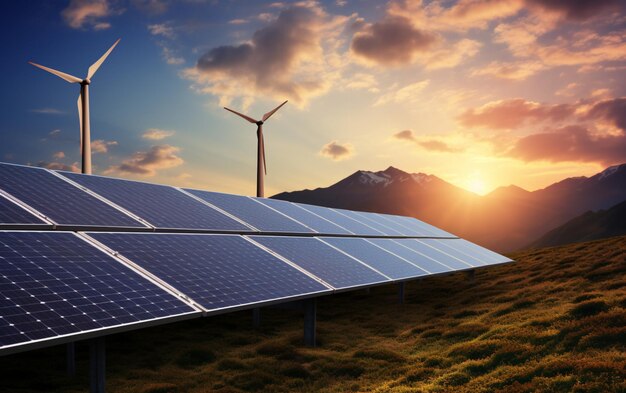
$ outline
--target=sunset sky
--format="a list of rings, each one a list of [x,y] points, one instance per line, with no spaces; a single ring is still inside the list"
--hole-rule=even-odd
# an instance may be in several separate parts
[[[165,0],[29,1],[2,2],[0,161],[68,169],[79,166],[79,127],[76,106],[79,88],[26,63],[30,60],[79,77],[120,37],[121,41],[91,82],[91,106],[94,173],[248,195],[255,193],[256,143],[255,127],[221,108],[225,105],[257,118],[286,99],[290,101],[265,126],[268,171],[266,193],[327,186],[357,170],[382,170],[391,165],[406,171],[431,174],[480,194],[511,183],[533,191],[569,176],[592,175],[613,164],[626,163],[626,0],[570,1],[566,0],[376,1],[349,0],[285,2],[206,0]]]

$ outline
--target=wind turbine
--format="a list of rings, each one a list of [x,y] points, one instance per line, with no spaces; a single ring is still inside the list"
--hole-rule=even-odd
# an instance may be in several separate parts
[[[223,108],[243,118],[249,122],[257,125],[257,137],[258,141],[257,152],[257,197],[264,197],[264,175],[267,175],[264,143],[263,130],[263,124],[279,109],[289,101],[284,101],[284,102],[269,112],[264,114],[261,120],[256,120],[243,114],[225,107]]]
[[[105,54],[88,68],[87,77],[83,79],[31,62],[28,63],[53,74],[61,78],[70,83],[79,83],[81,88],[77,103],[80,127],[80,138],[82,162],[82,173],[88,174],[92,174],[91,165],[90,123],[89,98],[89,87],[91,79],[99,68],[115,47],[120,42],[119,38],[109,49]]]

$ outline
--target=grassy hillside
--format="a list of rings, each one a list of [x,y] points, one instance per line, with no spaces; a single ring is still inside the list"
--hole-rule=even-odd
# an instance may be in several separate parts
[[[110,392],[293,392],[449,392],[617,392],[626,390],[626,237],[622,237],[513,254],[518,263],[477,271],[475,283],[469,282],[464,274],[437,277],[407,284],[407,304],[397,305],[395,287],[391,286],[322,298],[318,304],[319,348],[302,347],[302,314],[294,310],[265,309],[262,330],[254,331],[250,326],[250,312],[245,312],[203,319],[108,337],[108,387]],[[0,390],[13,392],[50,391],[84,392],[88,386],[87,347],[78,345],[78,375],[74,380],[64,376],[64,348],[60,347],[0,358]]]

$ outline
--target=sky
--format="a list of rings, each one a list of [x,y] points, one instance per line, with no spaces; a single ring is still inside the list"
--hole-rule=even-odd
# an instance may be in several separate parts
[[[80,77],[120,37],[121,41],[92,79],[90,93],[93,166],[96,174],[248,195],[256,192],[256,127],[222,108],[226,106],[258,118],[285,100],[290,100],[264,126],[267,161],[266,194],[327,186],[358,170],[383,170],[391,165],[405,171],[431,174],[481,195],[512,183],[531,191],[568,177],[592,175],[611,165],[626,163],[626,0],[469,0],[447,1],[392,0],[388,2],[355,0],[281,2],[208,0],[95,0],[43,1],[24,0],[2,2],[0,82],[0,161],[70,170],[80,169],[78,117],[76,103],[80,88],[28,64],[32,61]]]

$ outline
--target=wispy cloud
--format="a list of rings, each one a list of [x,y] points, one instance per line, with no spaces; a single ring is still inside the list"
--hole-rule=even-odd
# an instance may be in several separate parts
[[[409,104],[417,101],[421,92],[429,85],[430,81],[428,80],[424,80],[404,86],[400,88],[392,87],[391,91],[379,97],[373,106],[379,106],[391,103],[402,104]]]
[[[349,143],[340,143],[335,140],[324,145],[320,151],[320,155],[329,158],[334,161],[338,161],[348,159],[354,155],[354,147]]]
[[[177,154],[181,151],[179,147],[168,145],[157,145],[152,147],[147,151],[140,151],[136,152],[129,158],[125,160],[119,165],[108,168],[104,174],[124,173],[146,176],[154,176],[160,170],[173,168],[182,165],[185,161]]]
[[[57,115],[64,114],[66,113],[60,110],[59,109],[46,107],[47,108],[32,109],[31,112],[41,114],[46,114]]]
[[[451,146],[445,142],[434,138],[420,138],[411,130],[407,129],[393,134],[393,138],[398,140],[410,142],[426,150],[430,151],[450,153],[456,153],[462,151],[463,149]]]
[[[152,24],[147,26],[148,31],[153,35],[158,36],[163,36],[171,39],[175,37],[175,35],[174,28],[170,25],[166,23],[162,23],[160,24]]]
[[[96,140],[91,141],[91,147],[93,154],[98,153],[103,154],[108,153],[109,147],[118,145],[118,141],[107,141],[100,139]]]
[[[91,28],[94,30],[104,30],[111,27],[110,22],[102,20],[109,16],[122,13],[124,9],[119,9],[112,7],[108,0],[71,0],[69,4],[61,13],[62,16],[67,25],[74,29]]]
[[[142,134],[142,138],[150,140],[161,140],[171,136],[175,134],[175,131],[171,130],[166,130],[155,128],[151,128],[147,130]]]

